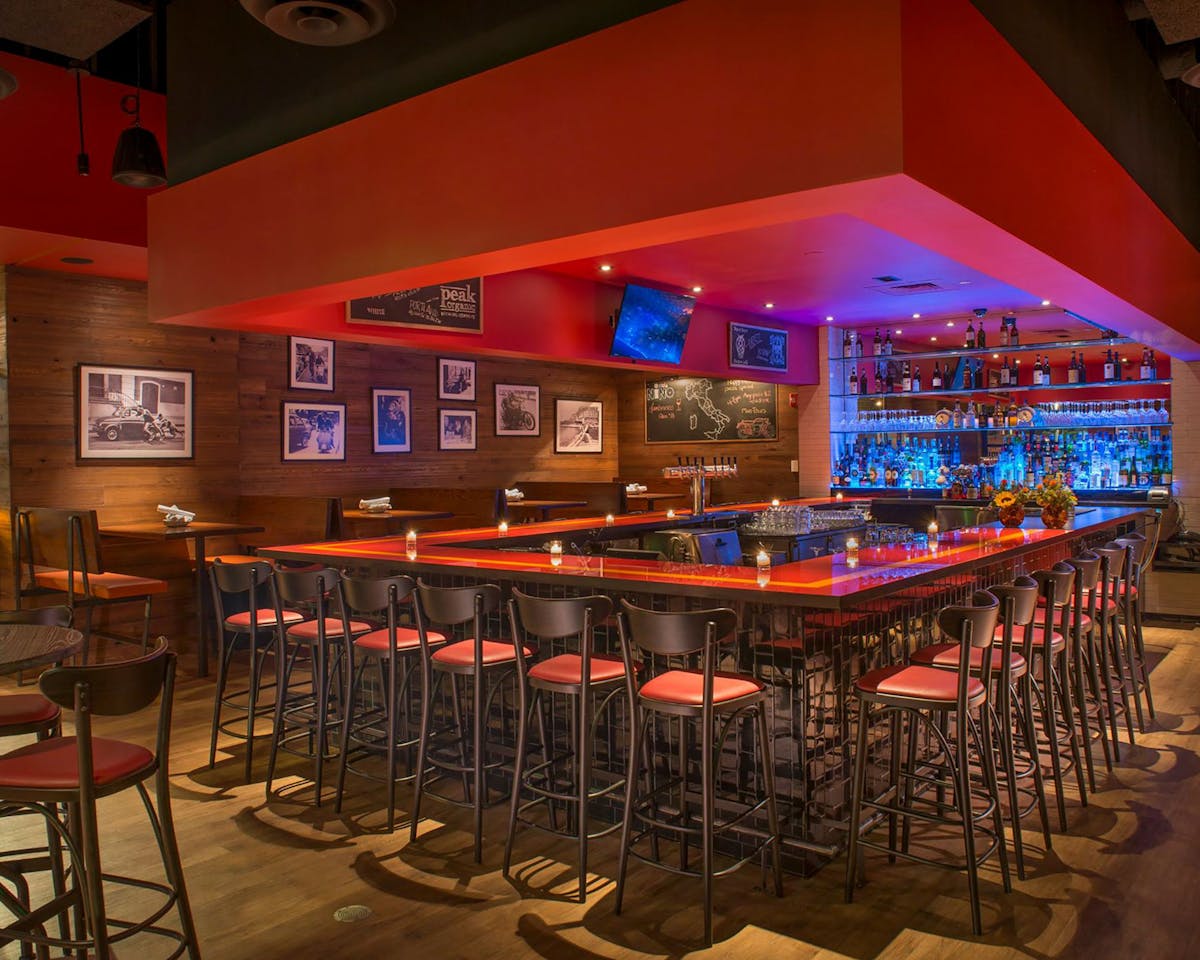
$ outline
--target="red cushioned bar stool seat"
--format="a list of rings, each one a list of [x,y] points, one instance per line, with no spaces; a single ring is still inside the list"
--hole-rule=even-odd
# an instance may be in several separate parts
[[[938,643],[919,648],[910,655],[911,664],[942,668],[957,669],[960,663],[960,645],[956,643]],[[1013,677],[1017,678],[1023,675],[1029,667],[1025,659],[1019,652],[1014,651],[1010,652],[1010,664]],[[981,671],[985,652],[980,648],[972,648],[969,654],[970,669],[974,674]],[[1001,648],[993,646],[990,652],[992,672],[999,672],[1004,667],[1004,654]],[[997,640],[1002,638],[1002,627],[997,632]]]

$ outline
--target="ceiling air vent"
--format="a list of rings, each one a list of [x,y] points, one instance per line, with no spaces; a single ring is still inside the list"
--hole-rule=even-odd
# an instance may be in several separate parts
[[[393,22],[396,12],[393,0],[240,0],[241,4],[250,14],[277,34],[289,40],[309,45],[336,46],[353,44],[377,34]]]
[[[885,283],[890,284],[899,282],[901,278],[891,275],[883,275],[871,278],[880,283]]]
[[[877,292],[891,296],[903,296],[927,294],[949,291],[951,288],[936,280],[890,283],[869,287]]]

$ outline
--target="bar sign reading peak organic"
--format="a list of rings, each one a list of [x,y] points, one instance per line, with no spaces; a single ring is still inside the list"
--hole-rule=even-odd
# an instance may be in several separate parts
[[[479,277],[418,288],[414,288],[376,296],[351,300],[347,305],[347,321],[353,323],[447,329],[457,332],[482,333],[482,281]]]

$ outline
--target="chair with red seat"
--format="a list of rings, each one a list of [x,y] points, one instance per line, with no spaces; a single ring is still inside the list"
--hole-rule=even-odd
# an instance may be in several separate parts
[[[853,780],[845,892],[846,902],[851,902],[858,882],[860,850],[864,847],[888,852],[890,858],[899,857],[933,865],[961,867],[920,856],[897,842],[897,820],[907,821],[948,823],[961,826],[973,932],[982,933],[978,867],[996,852],[1006,892],[1011,888],[992,741],[991,713],[987,706],[993,663],[992,651],[1000,605],[996,595],[986,591],[976,591],[969,605],[944,607],[936,617],[942,635],[957,638],[959,661],[956,671],[921,665],[897,665],[869,671],[854,683],[853,694],[860,704]],[[873,707],[889,722],[889,783],[873,799],[866,796],[871,759],[868,749]],[[917,763],[910,747],[908,764],[902,763],[905,720],[910,745],[923,727],[940,752]],[[868,839],[874,822],[863,829],[864,807],[884,814],[890,830],[887,844]],[[982,797],[971,787],[970,760],[972,746],[981,763]],[[988,847],[977,854],[976,830],[981,828],[990,839]],[[945,815],[941,793],[952,791],[951,816]],[[973,652],[978,649],[978,672],[971,670]],[[938,793],[932,800],[924,795],[931,789]],[[975,798],[982,800],[982,809],[976,812]],[[954,722],[953,733],[946,733],[951,718]]]
[[[287,570],[275,568],[272,577],[276,622],[286,624],[290,613],[300,613],[303,619],[285,627],[282,649],[276,659],[276,689],[272,737],[265,792],[270,797],[279,751],[314,760],[314,802],[321,806],[326,761],[333,759],[328,739],[337,733],[339,743],[344,714],[344,683],[339,681],[347,659],[347,647],[354,636],[370,632],[374,626],[367,621],[345,620],[330,607],[330,599],[336,590],[341,575],[335,569]],[[310,667],[309,677],[294,688],[295,670],[301,659],[306,659]],[[307,743],[306,750],[291,746],[298,740]]]
[[[1117,715],[1123,715],[1129,744],[1135,746],[1134,713],[1140,710],[1136,684],[1131,674],[1132,667],[1127,632],[1122,629],[1121,620],[1122,592],[1121,585],[1126,579],[1126,572],[1131,562],[1131,548],[1114,542],[1092,549],[1101,561],[1096,609],[1096,617],[1098,628],[1097,644],[1100,661],[1100,679],[1105,690],[1106,708],[1114,751],[1119,760],[1119,745]],[[1120,693],[1120,703],[1116,703],[1113,697],[1114,690]]]
[[[669,872],[699,878],[703,885],[704,945],[713,944],[713,879],[735,870],[758,855],[771,856],[774,893],[782,897],[781,837],[777,807],[771,735],[767,720],[768,687],[754,676],[718,671],[724,648],[737,632],[738,616],[732,609],[652,612],[623,600],[618,617],[629,697],[634,706],[630,727],[629,759],[614,912],[622,913],[629,856]],[[738,720],[754,724],[757,770],[738,770],[739,794],[721,800],[723,808],[732,811],[727,819],[717,820],[716,801],[724,743]],[[736,831],[757,842],[726,868],[715,869],[715,838]],[[679,734],[673,749],[658,756],[660,720],[669,727],[677,719]],[[679,842],[678,865],[660,858],[660,839],[666,837]],[[637,686],[634,662],[638,652],[646,656],[644,666],[649,679]],[[690,867],[689,846],[695,844],[701,852],[700,870]],[[698,747],[699,771],[693,771],[693,743]],[[643,840],[651,841],[648,854],[636,849]],[[675,754],[677,766],[672,773],[670,754]],[[667,776],[659,777],[659,758]],[[699,811],[694,797],[699,786]],[[747,781],[754,778],[756,791]]]
[[[416,841],[422,800],[427,792],[452,805],[472,808],[474,862],[482,863],[482,822],[484,809],[509,798],[507,790],[493,799],[495,788],[488,779],[512,764],[504,756],[489,760],[488,722],[493,704],[506,683],[517,678],[517,656],[531,657],[534,651],[526,645],[518,652],[513,639],[500,637],[498,630],[488,630],[488,620],[500,614],[501,588],[492,584],[457,587],[434,587],[419,581],[415,606],[418,630],[428,634],[431,625],[439,625],[448,638],[454,628],[471,628],[466,639],[444,644],[431,654],[432,682],[425,704],[418,754],[410,839]],[[435,728],[435,701],[445,678],[449,678],[451,706],[449,723]],[[461,776],[464,797],[460,800],[430,789],[432,784],[451,775]],[[470,694],[468,708],[463,704],[467,690]],[[459,677],[465,681],[460,692]]]
[[[165,580],[109,571],[104,566],[96,511],[34,507],[17,509],[13,514],[14,577],[16,605],[20,610],[23,598],[38,595],[61,595],[72,612],[81,607],[85,611],[84,639],[80,662],[87,661],[93,629],[93,613],[96,608],[138,602],[143,604],[141,647],[143,654],[148,646],[153,596],[164,594],[169,589]],[[128,642],[131,638],[105,632],[114,639]]]
[[[213,561],[210,572],[214,609],[218,626],[218,668],[210,739],[209,768],[215,766],[218,733],[222,732],[245,741],[244,781],[251,782],[256,721],[274,712],[272,706],[259,707],[259,697],[263,691],[275,688],[273,683],[263,684],[263,669],[267,655],[278,656],[282,641],[274,601],[271,594],[273,566],[265,561],[227,562],[218,558]],[[227,687],[231,663],[237,651],[244,647],[249,653],[249,676],[246,688],[229,693]],[[233,729],[222,722],[221,715],[226,707],[247,718],[244,732]],[[305,619],[300,612],[284,610],[284,624],[295,624]],[[246,606],[244,610],[232,610],[236,607]]]
[[[173,956],[200,957],[171,814],[168,760],[176,660],[163,641],[154,652],[131,661],[93,666],[53,668],[42,675],[39,686],[47,699],[62,708],[74,708],[75,736],[54,738],[29,745],[0,756],[0,811],[25,810],[41,814],[68,850],[72,887],[28,911],[0,886],[0,903],[15,913],[16,920],[0,930],[0,939],[36,945],[44,956],[47,947],[103,957],[110,957],[110,947],[143,932],[169,938],[180,944]],[[96,800],[136,787],[149,816],[166,876],[166,883],[102,872]],[[93,717],[126,716],[148,708],[157,699],[159,703],[155,748],[92,735]],[[108,918],[104,886],[117,885],[155,893],[163,898],[147,916],[135,921]],[[81,911],[85,923],[71,935],[50,936],[44,926],[49,919]],[[157,923],[173,907],[177,909],[182,930],[178,932]],[[65,821],[59,817],[59,805],[66,805],[71,813]],[[154,803],[145,787],[153,779]]]
[[[569,836],[576,840],[578,851],[578,891],[580,903],[586,900],[587,842],[616,831],[617,823],[589,833],[589,804],[626,788],[624,777],[594,787],[593,747],[598,719],[627,691],[625,659],[594,652],[594,631],[611,615],[612,601],[605,596],[547,599],[528,595],[514,588],[507,607],[513,638],[528,637],[530,644],[578,640],[578,652],[563,652],[527,668],[523,656],[517,659],[519,677],[518,700],[519,734],[503,867],[504,876],[509,874],[514,838],[518,824],[536,827],[557,836]],[[548,743],[543,711],[556,693],[567,699],[568,749],[560,755],[551,756],[552,745]],[[533,716],[539,721],[543,762],[527,769],[528,727]],[[557,827],[555,803],[574,813],[561,830]],[[541,806],[549,812],[549,826],[525,815]],[[522,804],[522,793],[529,793],[534,798]]]
[[[1147,715],[1153,721],[1155,713],[1149,672],[1145,652],[1142,620],[1144,575],[1153,559],[1153,548],[1150,541],[1143,535],[1134,533],[1116,539],[1115,544],[1127,548],[1129,554],[1125,572],[1115,597],[1118,601],[1118,621],[1125,634],[1130,676],[1133,682],[1134,699],[1141,733],[1146,733],[1145,719]],[[1143,697],[1145,701],[1144,712],[1142,704]]]
[[[58,733],[62,713],[58,707],[39,694],[8,694],[0,697],[0,737],[34,734],[40,740]],[[0,611],[0,624],[21,624],[66,627],[70,627],[73,619],[71,609],[65,606],[46,607],[7,611]]]
[[[1096,740],[1100,741],[1106,768],[1112,770],[1115,746],[1109,741],[1107,705],[1101,680],[1096,607],[1102,560],[1095,552],[1085,551],[1065,561],[1075,570],[1069,627],[1071,668],[1074,681],[1073,695],[1079,718],[1081,739],[1090,787],[1093,793],[1097,790],[1091,744]]]
[[[399,622],[408,616],[409,601],[417,585],[410,577],[398,576],[380,579],[358,579],[343,577],[339,584],[344,635],[352,632],[351,618],[369,622],[383,622],[383,626],[358,636],[347,648],[347,688],[336,794],[335,812],[341,812],[347,772],[376,781],[380,779],[358,761],[383,755],[387,790],[387,832],[394,830],[396,784],[413,781],[416,776],[412,753],[420,743],[419,733],[414,732],[409,711],[414,674],[420,673],[418,725],[425,711],[425,701],[432,684],[430,652],[445,643],[445,635]],[[377,706],[362,703],[365,671],[371,666],[376,670],[380,686]],[[409,773],[397,777],[397,759],[402,753],[409,756]],[[400,733],[402,719],[406,727],[403,740]]]

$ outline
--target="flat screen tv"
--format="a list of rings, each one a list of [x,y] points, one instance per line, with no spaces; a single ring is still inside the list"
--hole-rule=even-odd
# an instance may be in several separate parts
[[[631,283],[626,285],[616,324],[611,351],[611,356],[676,364],[680,363],[684,344],[695,304],[695,297],[671,293]]]

